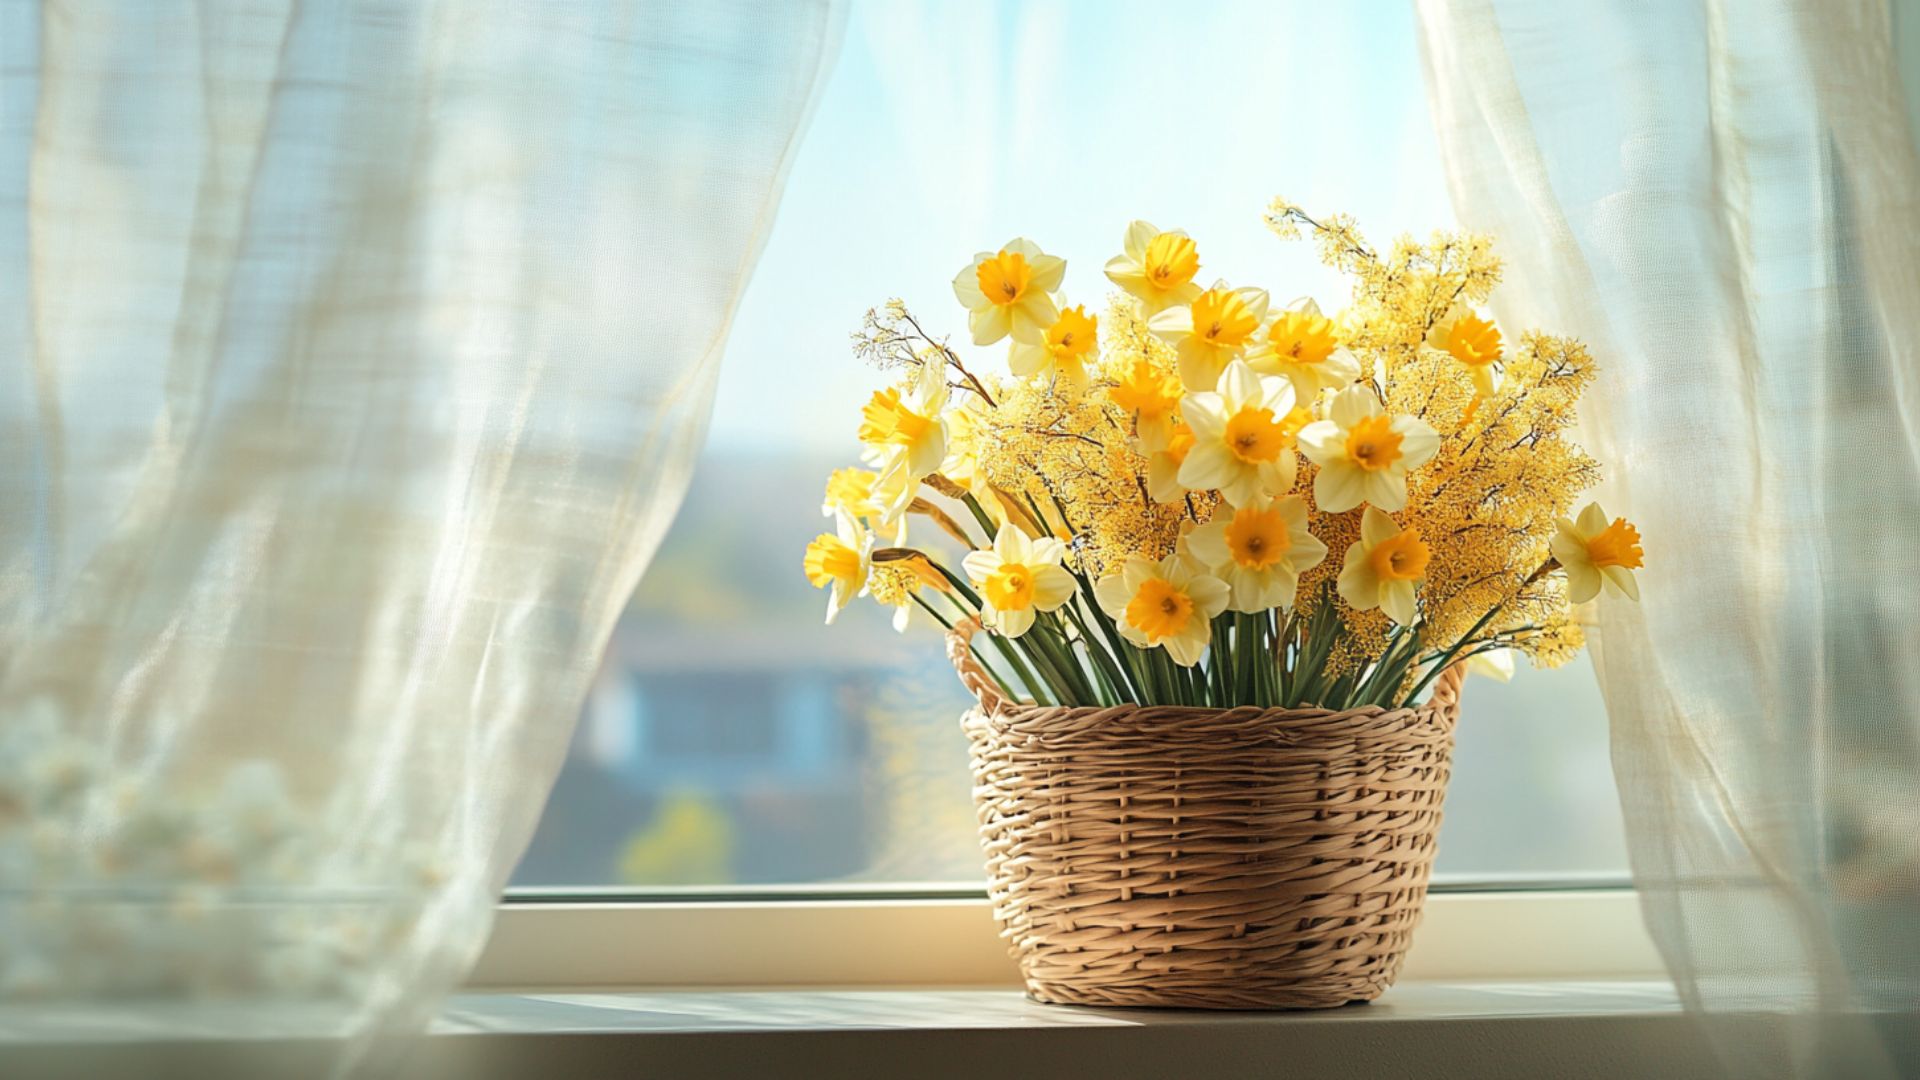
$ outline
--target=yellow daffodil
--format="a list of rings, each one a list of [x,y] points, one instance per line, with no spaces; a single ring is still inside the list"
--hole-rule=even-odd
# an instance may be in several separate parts
[[[1325,390],[1340,390],[1352,384],[1360,376],[1359,360],[1342,344],[1337,324],[1325,317],[1311,298],[1302,298],[1275,316],[1248,354],[1248,362],[1257,372],[1285,377],[1294,388],[1299,401],[1310,404]]]
[[[1502,337],[1497,327],[1465,306],[1459,306],[1436,323],[1428,333],[1427,344],[1447,354],[1466,367],[1478,394],[1482,397],[1491,397],[1497,388],[1502,354]]]
[[[989,345],[1011,336],[1015,342],[1040,342],[1046,329],[1054,324],[1059,314],[1051,294],[1060,288],[1066,260],[1044,254],[1036,244],[1024,238],[1015,238],[998,252],[981,252],[953,278],[953,289],[960,303],[969,310],[970,328],[975,345]]]
[[[947,411],[947,455],[938,471],[949,480],[966,489],[984,503],[990,497],[990,488],[979,456],[985,445],[984,436],[988,423],[985,413],[988,407],[977,395],[967,394],[959,405]]]
[[[1565,570],[1568,583],[1568,599],[1574,603],[1585,603],[1599,594],[1604,586],[1629,599],[1638,600],[1638,589],[1632,571],[1642,567],[1644,554],[1638,529],[1623,518],[1609,520],[1597,502],[1586,505],[1576,520],[1559,519],[1557,531],[1549,542],[1552,554]]]
[[[1474,654],[1466,661],[1466,673],[1470,675],[1480,675],[1501,683],[1510,683],[1516,672],[1515,650],[1509,648],[1497,648]]]
[[[1431,550],[1412,526],[1403,531],[1391,516],[1370,505],[1364,512],[1361,525],[1362,539],[1349,547],[1337,583],[1338,594],[1355,610],[1383,609],[1388,616],[1401,625],[1411,625],[1416,615],[1416,591],[1429,563]]]
[[[922,364],[902,387],[877,391],[864,408],[858,436],[864,446],[864,458],[877,468],[876,490],[885,490],[886,519],[891,523],[916,493],[918,480],[938,470],[947,455],[947,420],[942,414],[948,397],[943,366],[931,362]]]
[[[830,624],[851,599],[864,589],[868,579],[873,538],[859,527],[851,515],[841,511],[835,515],[836,533],[818,535],[806,548],[803,565],[806,578],[815,588],[829,588],[826,622]]]
[[[1197,663],[1209,642],[1211,619],[1225,610],[1230,596],[1230,587],[1178,551],[1157,562],[1137,556],[1129,559],[1118,572],[1104,576],[1095,583],[1095,597],[1125,639],[1143,648],[1162,646],[1177,665],[1190,667]]]
[[[1191,428],[1183,424],[1176,424],[1172,428],[1164,448],[1151,454],[1149,458],[1147,481],[1149,498],[1164,504],[1176,503],[1184,498],[1188,490],[1179,483],[1178,473],[1194,444],[1194,436]]]
[[[1202,291],[1194,281],[1200,265],[1195,244],[1182,230],[1161,231],[1145,221],[1134,221],[1129,225],[1123,243],[1124,254],[1112,258],[1105,266],[1106,276],[1123,290],[1141,300],[1147,315],[1151,316],[1173,304],[1189,304]]]
[[[1194,445],[1179,468],[1178,482],[1190,490],[1216,489],[1233,505],[1250,505],[1291,489],[1296,475],[1294,440],[1286,422],[1294,407],[1294,390],[1283,378],[1257,375],[1244,361],[1229,362],[1212,391],[1190,392],[1182,401],[1181,414],[1193,432]]]
[[[894,511],[892,499],[897,499],[899,482],[905,479],[904,473],[897,473],[887,487],[881,487],[879,473],[870,470],[850,466],[830,473],[822,505],[822,516],[832,517],[837,513],[846,513],[874,528],[891,528],[891,542],[897,545],[905,543],[907,530],[907,517]]]
[[[1088,380],[1086,364],[1089,358],[1096,355],[1097,317],[1088,315],[1082,305],[1063,309],[1037,342],[1026,343],[1015,341],[1010,350],[1009,365],[1014,374],[1023,377],[1051,377],[1075,389],[1084,388]]]
[[[1034,624],[1036,613],[1056,610],[1068,601],[1074,590],[1073,578],[1061,565],[1066,546],[1054,538],[1032,539],[1021,529],[1007,522],[999,527],[991,549],[970,552],[963,561],[965,572],[979,592],[982,603],[981,621],[983,625],[1007,637],[1020,637]]]
[[[1107,390],[1108,397],[1118,407],[1133,414],[1139,447],[1143,453],[1152,453],[1165,449],[1172,432],[1173,420],[1183,392],[1179,378],[1143,358],[1134,360],[1121,374],[1116,384]]]
[[[1406,506],[1406,473],[1432,459],[1439,447],[1439,436],[1430,425],[1410,415],[1388,416],[1370,387],[1357,384],[1335,395],[1329,408],[1330,418],[1310,423],[1298,433],[1302,453],[1319,467],[1313,490],[1316,505],[1324,512],[1340,513],[1366,502],[1391,513]]]
[[[1213,390],[1226,364],[1243,355],[1255,339],[1269,307],[1268,293],[1256,288],[1231,289],[1221,281],[1186,304],[1171,307],[1153,316],[1147,325],[1154,334],[1176,347],[1180,379],[1188,390]]]
[[[1327,553],[1325,545],[1307,531],[1308,507],[1301,497],[1289,494],[1263,508],[1220,506],[1211,522],[1192,531],[1185,537],[1190,552],[1230,586],[1232,610],[1250,613],[1293,606],[1299,574],[1320,563]]]

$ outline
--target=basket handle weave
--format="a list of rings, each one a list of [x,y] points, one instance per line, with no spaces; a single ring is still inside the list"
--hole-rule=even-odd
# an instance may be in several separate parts
[[[978,661],[970,644],[972,636],[981,629],[977,618],[967,617],[956,621],[946,636],[947,654],[962,684],[976,699],[983,714],[990,716],[1009,710],[1017,704],[1006,697]],[[1428,706],[1451,716],[1456,713],[1466,672],[1464,663],[1456,662],[1443,671],[1433,684]]]

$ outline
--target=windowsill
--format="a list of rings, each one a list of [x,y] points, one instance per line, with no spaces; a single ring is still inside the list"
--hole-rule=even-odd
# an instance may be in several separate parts
[[[1008,989],[737,990],[561,993],[467,993],[455,997],[404,1067],[403,1076],[423,1078],[563,1077],[902,1076],[925,1078],[1029,1075],[1096,1078],[1297,1075],[1641,1077],[1713,1075],[1713,1052],[1681,1010],[1670,985],[1658,981],[1410,982],[1371,1005],[1284,1014],[1043,1007]],[[108,1045],[15,1044],[7,1055],[30,1075],[118,1075],[130,1066],[144,1076],[254,1075],[271,1062],[275,1075],[301,1075],[325,1060],[326,1044],[300,1039],[197,1040],[176,1030],[174,1039],[140,1038]]]

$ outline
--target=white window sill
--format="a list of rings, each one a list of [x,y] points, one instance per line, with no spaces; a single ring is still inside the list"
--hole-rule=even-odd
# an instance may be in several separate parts
[[[429,1035],[415,1047],[400,1075],[423,1080],[525,1077],[594,1080],[601,1077],[913,1077],[922,1080],[1008,1076],[1123,1078],[1316,1076],[1535,1077],[1704,1076],[1718,1072],[1710,1047],[1681,1011],[1671,986],[1660,981],[1410,982],[1370,1005],[1312,1012],[1226,1013],[1045,1007],[1006,989],[736,990],[562,993],[466,993],[453,999]],[[321,1043],[265,1035],[249,1040],[202,1039],[177,1031],[112,1044],[66,1045],[50,1042],[8,1048],[9,1064],[29,1076],[242,1076],[319,1074],[331,1048]],[[1771,1021],[1756,1014],[1757,1036]]]

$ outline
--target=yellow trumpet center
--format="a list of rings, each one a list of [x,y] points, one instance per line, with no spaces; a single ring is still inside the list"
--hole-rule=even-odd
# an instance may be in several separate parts
[[[898,390],[891,388],[875,392],[862,412],[863,421],[858,433],[860,441],[875,445],[891,443],[905,445],[913,445],[933,427],[933,419],[912,410],[904,403]]]
[[[1032,277],[1032,270],[1023,255],[1017,252],[1004,251],[981,261],[976,268],[977,286],[990,302],[1004,306],[1017,302],[1029,289]]]
[[[1183,424],[1171,430],[1165,450],[1163,451],[1176,467],[1182,464],[1195,443],[1195,437],[1191,429]]]
[[[1392,430],[1391,419],[1382,413],[1363,418],[1349,430],[1346,442],[1347,455],[1351,461],[1368,471],[1379,471],[1389,467],[1402,456],[1400,448],[1404,436]]]
[[[1083,305],[1062,310],[1058,319],[1046,333],[1046,344],[1056,360],[1077,360],[1093,349],[1096,343],[1097,318],[1086,314]]]
[[[1260,407],[1245,407],[1227,420],[1224,429],[1224,437],[1229,449],[1236,458],[1251,465],[1275,461],[1288,446],[1285,425],[1276,419],[1271,409]]]
[[[1035,588],[1033,571],[1022,563],[1002,563],[982,583],[982,593],[986,600],[1000,611],[1011,611],[1022,610],[1032,605]]]
[[[1263,570],[1283,560],[1290,551],[1291,542],[1287,523],[1278,509],[1257,510],[1248,508],[1239,510],[1225,528],[1224,537],[1231,556],[1237,565],[1250,570]]]
[[[1199,267],[1197,247],[1191,238],[1171,233],[1161,233],[1150,242],[1146,250],[1144,270],[1149,280],[1157,289],[1170,290],[1186,284],[1194,278]]]
[[[1371,568],[1381,579],[1413,581],[1423,577],[1431,556],[1430,548],[1419,536],[1417,529],[1410,528],[1374,546],[1368,557]]]
[[[1307,312],[1290,311],[1282,314],[1272,324],[1268,335],[1269,343],[1276,354],[1299,364],[1316,364],[1324,362],[1338,346],[1333,320]]]
[[[1611,524],[1586,542],[1589,558],[1595,567],[1619,567],[1634,569],[1642,567],[1644,554],[1637,528],[1622,518],[1616,518]]]
[[[1502,353],[1502,340],[1499,330],[1492,323],[1470,313],[1460,316],[1447,331],[1442,342],[1443,349],[1455,359],[1469,366],[1476,367],[1499,361]]]
[[[857,551],[832,534],[821,534],[807,546],[804,556],[804,571],[808,581],[817,588],[826,586],[834,581],[856,581],[860,575],[860,558]]]
[[[1258,330],[1258,320],[1251,309],[1238,293],[1225,289],[1210,289],[1194,301],[1190,308],[1195,335],[1212,345],[1231,348],[1243,345]]]
[[[1193,615],[1193,602],[1187,594],[1164,579],[1152,578],[1143,583],[1128,604],[1125,613],[1128,622],[1143,633],[1152,645],[1166,638],[1179,635],[1187,626]]]
[[[1166,415],[1178,404],[1181,392],[1181,384],[1176,376],[1161,371],[1149,361],[1143,359],[1134,361],[1122,380],[1108,390],[1108,395],[1115,405],[1127,411],[1139,414],[1142,418],[1153,419]]]

